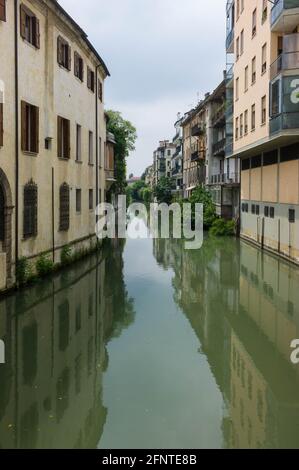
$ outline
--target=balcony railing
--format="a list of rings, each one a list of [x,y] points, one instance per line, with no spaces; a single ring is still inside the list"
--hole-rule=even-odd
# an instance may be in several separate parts
[[[197,136],[201,136],[204,132],[204,126],[201,124],[197,124],[193,126],[191,130],[191,133],[193,137]]]
[[[212,117],[212,126],[215,127],[222,127],[224,124],[225,126],[225,120],[226,106],[224,102],[215,112],[213,116]]]
[[[195,149],[191,151],[191,162],[193,162],[203,160],[205,159],[205,150],[204,150]]]
[[[288,70],[299,69],[299,50],[298,52],[282,53],[277,59],[271,66],[270,69],[270,79],[272,80],[278,75],[282,72]]]
[[[299,112],[292,112],[286,113],[286,112],[277,115],[270,120],[270,134],[274,134],[283,130],[288,130],[299,129]]]
[[[273,26],[277,21],[283,12],[285,10],[289,10],[297,8],[299,8],[299,0],[277,0],[272,8],[271,13],[271,25]]]
[[[226,138],[223,138],[223,139],[219,141],[213,145],[213,152],[214,156],[224,156],[225,152],[226,142]]]
[[[115,171],[110,169],[105,169],[105,172],[106,180],[113,181],[115,180]]]
[[[234,35],[234,29],[233,29],[227,34],[226,41],[226,49],[227,51],[231,51],[232,45],[233,47]]]
[[[239,173],[231,173],[229,174],[221,173],[219,174],[218,174],[210,176],[209,180],[209,184],[239,184],[240,182],[240,177]]]

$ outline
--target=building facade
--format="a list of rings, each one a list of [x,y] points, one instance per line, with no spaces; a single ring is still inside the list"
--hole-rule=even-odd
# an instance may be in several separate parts
[[[227,51],[235,54],[235,63],[233,69],[234,109],[233,156],[241,158],[242,162],[241,181],[241,236],[299,264],[299,223],[298,219],[299,203],[299,23],[299,1],[279,0],[272,5],[269,1],[245,0],[243,1],[228,2],[228,24]]]
[[[106,125],[104,111],[104,82],[109,72],[102,59],[90,43],[85,33],[55,0],[23,0],[18,2],[6,1],[0,3],[0,42],[5,55],[0,71],[1,106],[0,135],[0,227],[2,247],[0,258],[0,288],[4,289],[13,283],[17,260],[23,257],[33,259],[42,254],[50,254],[54,262],[60,261],[60,250],[66,245],[76,245],[81,248],[95,244],[95,205],[104,199],[106,180],[104,157],[106,142]]]
[[[183,119],[179,114],[178,118],[174,126],[175,128],[175,135],[173,139],[173,143],[175,146],[175,151],[172,157],[171,171],[172,183],[172,189],[174,195],[183,196],[183,130],[181,126]]]
[[[171,178],[172,174],[172,158],[175,152],[176,147],[173,143],[168,140],[164,140],[159,142],[159,147],[155,150],[153,155],[154,175],[154,185],[156,186],[159,182],[162,177]]]

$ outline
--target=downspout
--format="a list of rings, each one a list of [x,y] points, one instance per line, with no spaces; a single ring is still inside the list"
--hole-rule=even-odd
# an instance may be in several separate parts
[[[96,129],[96,206],[98,206],[99,202],[99,180],[98,182],[99,174],[99,163],[98,159],[99,149],[99,143],[98,116],[98,70],[100,66],[101,65],[97,65],[96,68],[96,74],[95,95],[95,109]],[[96,215],[96,223],[98,220],[98,215]]]
[[[19,213],[19,96],[18,73],[18,0],[15,0],[14,8],[15,8],[14,14],[15,26],[14,38],[15,42],[15,107],[15,274],[17,270],[17,265],[19,257],[18,241],[19,237],[19,219],[18,221]]]

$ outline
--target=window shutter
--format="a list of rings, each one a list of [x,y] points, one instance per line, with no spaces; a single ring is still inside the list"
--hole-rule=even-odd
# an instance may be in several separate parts
[[[0,20],[2,21],[6,21],[6,0],[0,0]]]
[[[35,19],[35,44],[36,48],[40,49],[40,22],[36,17]]]
[[[57,118],[57,154],[60,159],[63,156],[61,151],[62,143],[62,119],[59,115]]]
[[[74,55],[74,75],[77,77],[79,77],[79,58],[77,53],[75,50]]]
[[[3,145],[4,126],[3,123],[4,118],[3,113],[3,103],[0,103],[0,147],[4,146]]]
[[[58,35],[57,42],[57,61],[59,65],[62,65],[63,61],[63,57],[62,44],[62,38],[59,36]]]
[[[27,126],[26,119],[26,102],[22,101],[21,102],[21,147],[22,151],[24,151],[28,150],[26,147]]]
[[[68,44],[67,46],[68,48],[68,69],[70,72],[71,68],[71,64],[72,60],[71,55],[71,48]]]
[[[25,39],[26,37],[26,12],[23,5],[21,5],[20,8],[20,33],[22,38]]]
[[[34,107],[34,143],[33,141],[34,151],[37,153],[39,153],[39,109],[38,107]]]
[[[91,89],[91,69],[90,71],[89,67],[87,67],[87,85],[88,89]]]
[[[60,211],[59,230],[61,231],[65,231],[69,230],[70,220],[69,211],[70,213],[70,192],[69,187],[67,183],[63,183],[60,188]]]
[[[67,129],[66,136],[66,140],[65,138],[66,144],[66,154],[67,158],[70,158],[70,150],[71,152],[70,143],[70,121],[68,120],[66,120],[66,131]]]

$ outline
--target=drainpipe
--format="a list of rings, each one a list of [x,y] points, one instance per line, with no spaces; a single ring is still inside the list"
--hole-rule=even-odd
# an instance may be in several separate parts
[[[14,9],[15,33],[14,31],[15,48],[14,52],[15,58],[15,272],[16,272],[19,255],[18,243],[19,233],[19,223],[18,219],[19,213],[19,96],[18,73],[18,0],[15,0],[14,5]]]
[[[98,71],[101,65],[97,65],[96,68],[96,72],[95,97],[95,108],[96,128],[96,206],[98,206],[99,202],[99,180],[98,182],[99,174],[99,163],[98,159],[99,149],[99,139],[98,120],[99,122],[98,113]],[[96,222],[98,221],[98,217],[96,214]]]

